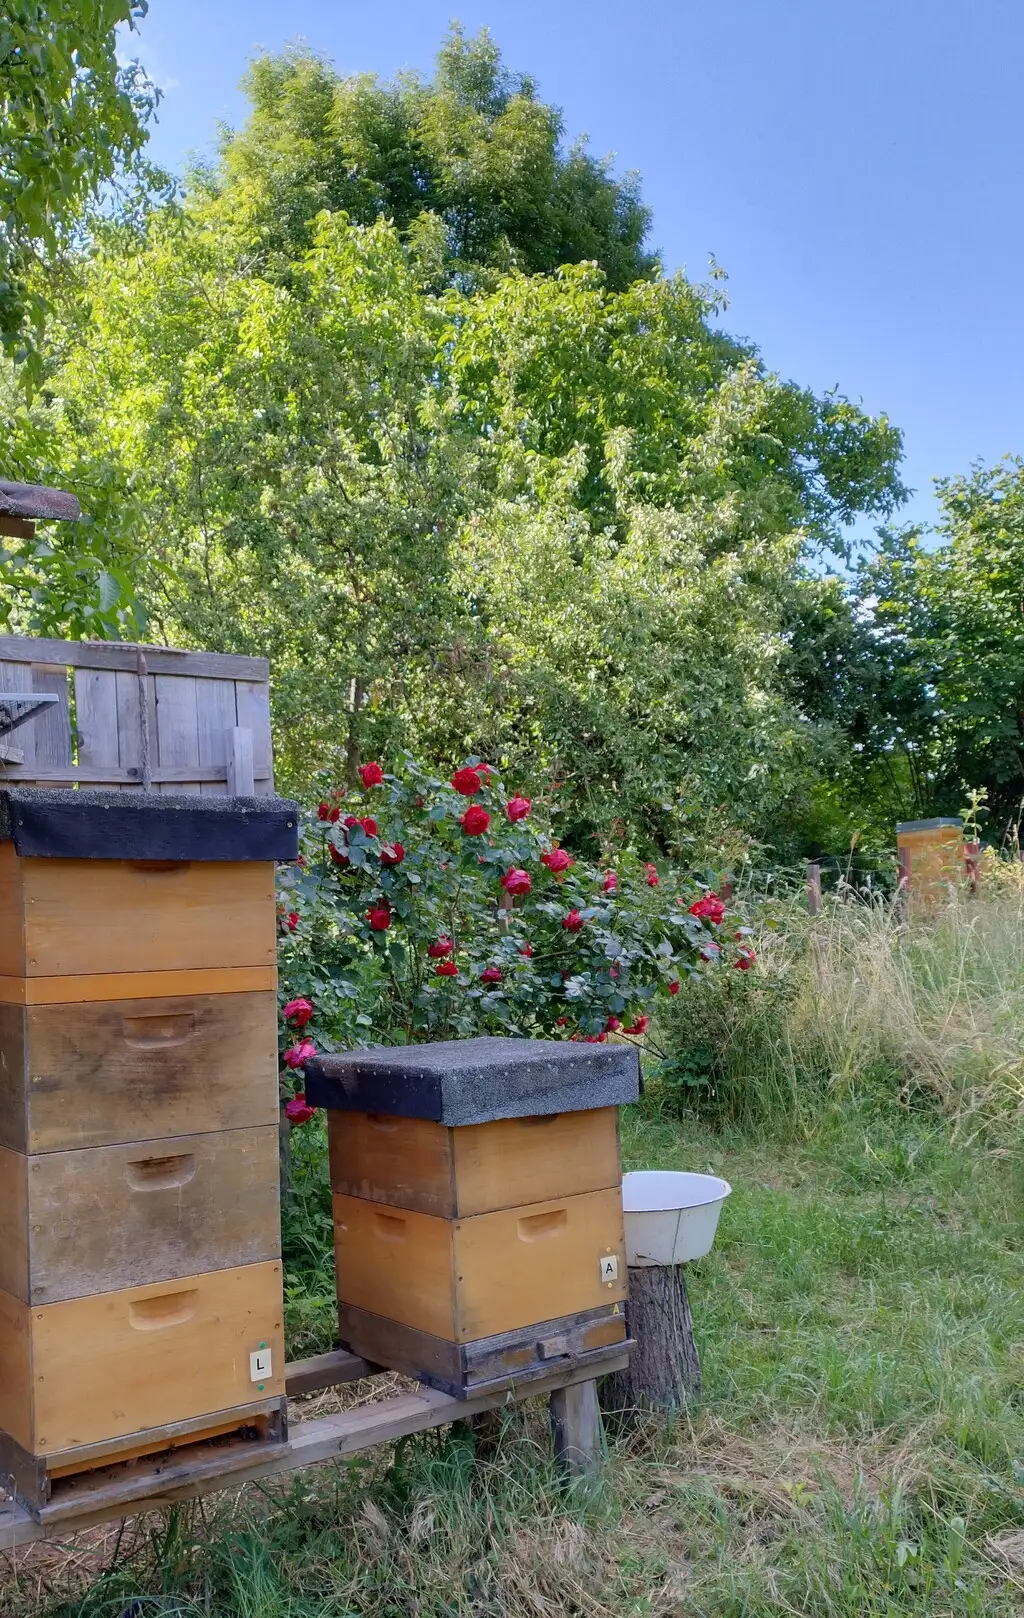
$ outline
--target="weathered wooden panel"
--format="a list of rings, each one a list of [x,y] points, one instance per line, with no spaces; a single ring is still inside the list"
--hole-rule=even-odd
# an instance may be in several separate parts
[[[0,842],[0,976],[23,976],[25,963],[24,932],[25,924],[21,866],[10,843]]]
[[[198,754],[197,762],[202,765],[216,766],[224,772],[224,781],[201,784],[202,795],[225,795],[228,790],[228,733],[236,726],[236,702],[234,681],[203,680],[196,683]]]
[[[273,1261],[32,1308],[16,1300],[0,1297],[0,1362],[13,1369],[0,1380],[0,1422],[30,1454],[46,1455],[104,1443],[209,1414],[225,1413],[256,1398],[284,1393],[284,1357],[281,1265]],[[272,1373],[257,1383],[250,1378],[250,1354],[265,1345],[272,1354]]]
[[[57,695],[58,701],[45,707],[40,713],[18,731],[32,729],[34,741],[36,765],[52,771],[66,770],[73,762],[69,704],[68,670],[43,664],[31,666],[32,689],[37,692]],[[68,774],[64,779],[71,780]]]
[[[160,766],[184,771],[187,776],[199,763],[199,734],[195,678],[187,676],[162,676],[156,676],[156,728],[157,756]],[[187,779],[172,789],[199,792],[199,784]],[[162,791],[172,791],[171,785],[164,785]]]
[[[240,655],[190,651],[162,646],[137,645],[123,642],[84,642],[0,635],[0,660],[18,663],[49,663],[63,666],[136,671],[138,650],[143,650],[150,674],[184,674],[194,677],[225,678],[258,683],[268,681],[269,665],[265,659]]]
[[[456,1203],[449,1129],[433,1120],[403,1118],[389,1115],[328,1111],[328,1124],[331,1186],[336,1193],[450,1218],[456,1213]]]
[[[625,1300],[627,1290],[621,1190],[620,1186],[538,1205],[505,1210],[458,1221],[453,1228],[457,1287],[457,1337],[463,1342],[511,1330],[520,1326]],[[601,1260],[608,1255],[617,1258],[617,1279],[609,1284],[602,1281]]]
[[[618,1109],[602,1108],[589,1111],[503,1120],[451,1129],[432,1121],[388,1115],[331,1111],[328,1115],[332,1190],[336,1192],[445,1217],[468,1216],[619,1185]]]
[[[621,1176],[618,1134],[618,1109],[609,1107],[580,1112],[500,1120],[451,1130],[458,1215],[462,1217],[620,1186]]]
[[[0,1290],[22,1299],[27,1299],[29,1280],[28,1180],[28,1159],[21,1154],[0,1148]],[[0,1361],[0,1381],[3,1375],[3,1367]]]
[[[0,1430],[7,1433],[24,1448],[31,1448],[33,1428],[33,1383],[30,1329],[31,1312],[25,1304],[0,1291]]]
[[[226,791],[230,758],[223,733],[240,727],[251,731],[254,756],[253,790],[262,794],[274,791],[267,664],[264,659],[97,642],[67,642],[0,635],[0,690],[55,692],[61,702],[19,729],[14,739],[0,742],[0,780],[95,784],[118,788],[143,785],[143,746],[138,657],[143,653],[148,671],[144,679],[149,723],[149,780],[154,790],[195,790],[218,795]],[[75,736],[71,730],[68,686],[69,670],[75,693]],[[110,708],[116,708],[116,729]]]
[[[118,729],[117,676],[115,672],[78,668],[74,673],[75,711],[79,765],[90,770],[120,768]]]
[[[53,976],[272,964],[276,957],[276,921],[273,866],[269,862],[144,864],[111,861],[26,859],[20,861],[25,920],[25,976]],[[0,844],[0,857],[11,847]]]
[[[0,976],[0,1003],[19,1005],[81,1004],[86,1002],[189,995],[228,994],[277,990],[276,965],[253,967],[237,967],[31,977]]]
[[[197,1273],[265,1262],[280,1256],[278,1128],[272,1125],[24,1157],[0,1148],[0,1233],[11,1237],[0,1245],[0,1288],[35,1306]]]
[[[0,1145],[34,1154],[196,1133],[275,1125],[278,1119],[277,1004],[273,990],[250,992],[30,1006],[0,1005]]]
[[[333,1195],[339,1304],[350,1304],[449,1340],[464,1342],[624,1300],[626,1293],[626,1272],[620,1187],[449,1221],[431,1215],[388,1207],[348,1196]],[[608,1255],[617,1259],[617,1277],[611,1283],[602,1280],[601,1261]]]
[[[333,1195],[338,1303],[348,1303],[385,1317],[396,1319],[437,1337],[456,1341],[455,1285],[452,1225],[446,1220],[418,1212],[394,1209],[353,1197]]]

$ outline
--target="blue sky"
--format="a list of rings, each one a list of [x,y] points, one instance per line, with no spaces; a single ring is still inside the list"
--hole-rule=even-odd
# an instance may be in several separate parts
[[[217,121],[242,122],[246,105],[236,86],[251,55],[301,37],[345,72],[427,69],[453,14],[470,30],[490,26],[510,68],[532,72],[544,97],[563,108],[568,135],[588,134],[592,149],[640,172],[664,264],[701,279],[712,253],[729,274],[728,329],[756,341],[770,367],[818,391],[835,386],[873,411],[885,411],[906,433],[905,478],[917,491],[904,515],[928,522],[934,511],[930,480],[1024,449],[1024,323],[1021,318],[1024,253],[1024,5],[1015,0],[704,0],[516,0],[375,0],[290,0],[152,0],[135,48],[166,93],[151,146],[153,157],[177,169],[189,151],[211,153]]]

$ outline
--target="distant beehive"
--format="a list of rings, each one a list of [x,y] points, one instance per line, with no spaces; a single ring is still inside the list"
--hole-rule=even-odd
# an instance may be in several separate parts
[[[960,881],[965,874],[965,862],[962,821],[958,818],[933,819],[899,823],[896,828],[900,883],[916,904],[934,902],[949,892],[951,885]]]
[[[328,1110],[340,1335],[348,1346],[369,1360],[406,1372],[457,1396],[534,1377],[625,1339],[626,1280],[617,1107],[638,1095],[638,1056],[633,1048],[487,1038],[317,1058],[306,1067],[306,1097]]]

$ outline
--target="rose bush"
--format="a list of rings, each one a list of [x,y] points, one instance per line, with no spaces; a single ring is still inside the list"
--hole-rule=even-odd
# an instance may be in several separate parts
[[[301,824],[302,857],[280,875],[283,1060],[288,1070],[287,1094],[301,1087],[301,1059],[321,1050],[497,1034],[593,1041],[644,1034],[654,997],[676,993],[680,980],[734,964],[753,964],[748,944],[736,945],[723,900],[694,886],[688,892],[630,852],[618,854],[614,865],[593,865],[555,843],[527,798],[506,792],[496,769],[472,758],[444,782],[409,757],[389,775],[373,760],[359,767],[359,787],[327,790]]]

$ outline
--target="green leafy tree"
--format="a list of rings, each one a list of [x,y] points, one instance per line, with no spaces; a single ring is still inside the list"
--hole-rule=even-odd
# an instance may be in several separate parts
[[[562,114],[539,99],[533,79],[504,70],[498,48],[486,30],[470,38],[455,26],[439,53],[432,81],[407,74],[388,84],[369,74],[343,78],[326,62],[304,49],[256,59],[245,82],[253,109],[245,126],[224,141],[220,164],[204,178],[205,186],[220,200],[225,220],[234,220],[248,254],[256,243],[265,271],[287,278],[292,264],[311,245],[314,219],[322,210],[343,211],[357,224],[389,219],[404,238],[420,246],[441,278],[475,279],[488,269],[550,272],[565,262],[597,261],[615,288],[654,273],[655,261],[643,248],[650,221],[635,174],[615,178],[608,161],[596,159],[580,144],[564,149]]]
[[[37,382],[42,374],[40,343],[50,290],[40,272],[52,267],[102,188],[137,160],[145,138],[145,123],[155,104],[156,90],[137,64],[118,66],[115,29],[126,22],[131,28],[147,11],[147,0],[8,0],[0,14],[0,343],[13,360],[26,363],[28,377]]]

